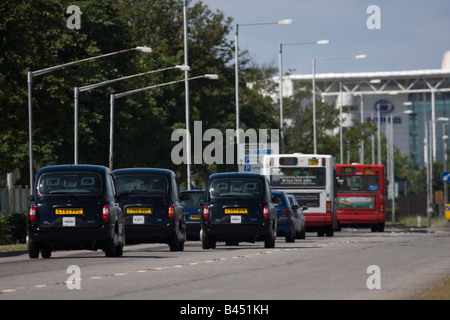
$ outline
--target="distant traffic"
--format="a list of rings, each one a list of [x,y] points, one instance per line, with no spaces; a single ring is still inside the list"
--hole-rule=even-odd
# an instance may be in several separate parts
[[[314,231],[319,236],[332,236],[343,227],[363,227],[380,232],[384,231],[385,220],[384,203],[384,167],[380,165],[336,165],[335,159],[330,155],[288,154],[287,155],[264,155],[262,174],[232,172],[212,174],[205,189],[179,191],[175,173],[169,169],[147,168],[127,168],[111,171],[104,166],[92,165],[60,165],[41,168],[37,174],[27,220],[27,243],[30,258],[50,258],[52,250],[69,249],[103,250],[106,257],[122,257],[124,246],[140,243],[167,243],[171,251],[183,251],[185,240],[200,241],[203,249],[214,249],[218,241],[230,246],[237,246],[241,242],[263,242],[265,248],[273,248],[277,237],[284,237],[287,243],[306,238],[306,232]]]

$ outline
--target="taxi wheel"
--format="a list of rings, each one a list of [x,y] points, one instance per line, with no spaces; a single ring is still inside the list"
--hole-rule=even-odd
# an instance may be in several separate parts
[[[276,238],[274,229],[272,227],[271,231],[267,237],[266,236],[265,243],[265,248],[274,248],[275,246],[275,242]]]
[[[216,245],[216,241],[210,239],[202,230],[201,232],[201,236],[202,248],[205,249],[215,249]]]
[[[30,240],[28,240],[28,244],[29,258],[33,259],[37,259],[39,256],[39,246],[37,244]]]
[[[43,246],[41,249],[41,257],[44,258],[50,258],[51,256],[51,247],[49,246]]]
[[[183,239],[181,230],[178,230],[178,231],[177,235],[173,236],[172,239],[169,240],[169,243],[170,251],[183,251],[184,249],[184,241]]]
[[[115,257],[116,255],[116,249],[118,246],[118,236],[116,232],[114,232],[114,234],[112,238],[106,240],[105,249],[104,247],[105,256],[108,257]]]

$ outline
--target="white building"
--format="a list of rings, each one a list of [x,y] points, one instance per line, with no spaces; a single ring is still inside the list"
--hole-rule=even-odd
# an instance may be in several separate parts
[[[343,126],[351,126],[353,118],[364,121],[377,121],[378,110],[380,113],[380,128],[382,133],[386,133],[386,123],[393,119],[394,144],[404,154],[409,155],[416,167],[423,166],[426,147],[425,137],[428,129],[430,157],[435,161],[443,162],[443,126],[450,118],[450,50],[443,55],[442,69],[379,72],[337,73],[327,73],[315,74],[316,88],[324,100],[331,105],[339,107],[342,93],[342,105],[350,107],[350,114],[344,117]],[[311,74],[283,76],[283,97],[293,96],[295,90],[306,87],[310,90],[313,77]],[[411,110],[412,114],[405,114],[404,110]],[[447,135],[450,131],[450,123],[447,127]],[[278,82],[279,76],[273,79]]]

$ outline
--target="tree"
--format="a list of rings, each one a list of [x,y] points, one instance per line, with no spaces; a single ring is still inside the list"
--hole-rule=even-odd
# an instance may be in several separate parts
[[[113,1],[83,1],[80,5],[83,13],[81,30],[69,30],[66,25],[68,4],[57,0],[17,1],[6,0],[0,3],[0,53],[0,88],[0,111],[2,115],[0,122],[0,139],[1,143],[0,168],[1,173],[9,172],[16,168],[23,173],[27,172],[28,152],[27,72],[54,66],[107,52],[123,49],[128,43],[125,28],[121,28],[117,18],[117,12],[112,8]],[[114,66],[123,61],[123,57],[98,61],[50,73],[33,79],[33,125],[35,168],[48,164],[73,162],[73,87],[101,81],[121,75]],[[97,134],[93,128],[97,128],[105,114],[101,102],[102,96],[81,97],[80,136],[82,146],[97,148],[95,141],[89,134]],[[28,176],[21,174],[19,183],[26,184]],[[98,155],[90,149],[86,153]],[[91,162],[100,162],[99,157]]]
[[[292,153],[296,152],[307,153],[314,153],[313,113],[312,98],[312,92],[305,89],[296,90],[292,99],[284,98],[285,112],[284,118],[286,119],[287,125],[285,131],[285,149],[286,153]],[[339,137],[330,134],[330,131],[338,127],[339,121],[339,110],[319,100],[320,95],[316,95],[316,124],[317,152],[332,155],[338,158],[339,154]]]
[[[56,164],[73,162],[73,124],[73,88],[142,72],[173,66],[184,63],[183,0],[94,0],[76,1],[81,10],[81,29],[70,29],[66,27],[68,1],[49,0],[19,1],[5,0],[0,3],[0,113],[0,170],[3,174],[17,168],[21,173],[19,183],[26,184],[28,180],[28,129],[26,72],[137,46],[146,45],[154,49],[154,54],[146,55],[133,52],[97,60],[61,70],[33,79],[33,127],[35,168]],[[216,128],[222,131],[234,127],[234,70],[233,61],[234,43],[228,39],[232,20],[219,11],[213,12],[201,2],[193,4],[188,0],[189,46],[189,64],[192,69],[190,76],[216,72],[220,77],[220,83],[204,80],[190,81],[190,103],[191,121],[202,120],[204,130]],[[185,166],[175,166],[170,159],[171,150],[175,144],[169,140],[174,129],[185,127],[184,96],[184,84],[182,83],[130,96],[116,101],[114,163],[116,167],[128,167],[141,166],[170,168],[176,171],[181,181],[185,181]],[[79,100],[79,162],[108,165],[109,119],[109,95],[184,78],[180,72],[175,70],[125,81],[109,86],[81,93]],[[265,126],[273,123],[268,102],[241,82],[244,104],[243,118],[248,126]],[[193,173],[200,175],[214,171],[232,170],[231,166],[207,166],[203,164],[193,166]]]

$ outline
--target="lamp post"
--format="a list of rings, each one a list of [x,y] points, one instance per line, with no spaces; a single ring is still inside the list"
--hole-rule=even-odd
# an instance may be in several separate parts
[[[32,85],[33,77],[36,76],[42,75],[61,69],[80,63],[102,58],[108,57],[114,55],[131,51],[137,51],[145,53],[151,53],[152,49],[148,47],[144,46],[136,46],[138,47],[131,48],[110,53],[79,60],[60,65],[54,66],[39,70],[35,71],[28,71],[27,75],[28,91],[28,109],[29,131],[29,162],[30,184],[30,194],[33,195],[34,175],[34,170],[33,163],[34,159],[33,146],[33,117],[32,94]]]
[[[317,143],[316,120],[316,103],[315,84],[316,62],[318,60],[334,60],[357,59],[366,59],[368,55],[362,54],[359,55],[342,57],[315,58],[313,58],[312,63],[312,82],[313,98],[312,96],[313,104],[313,130],[314,150],[314,154],[317,154]],[[340,163],[343,164],[343,156],[342,133],[342,81],[340,84]]]
[[[387,150],[387,155],[388,173],[387,171],[388,180],[391,186],[392,213],[392,222],[395,222],[395,179],[394,172],[395,168],[394,167],[395,163],[394,158],[394,141],[393,124],[394,116],[402,114],[411,114],[414,112],[411,110],[404,110],[403,112],[389,115],[389,127],[387,123],[387,132],[386,136],[387,144],[386,148]]]
[[[110,134],[109,167],[112,171],[113,167],[113,143],[114,133],[113,135],[114,129],[114,105],[115,99],[122,98],[127,96],[145,91],[152,89],[170,85],[186,81],[194,80],[203,78],[211,80],[218,80],[219,76],[215,74],[204,74],[206,75],[197,76],[186,79],[177,80],[165,83],[132,90],[126,92],[115,94],[110,94]],[[186,141],[190,140],[190,135],[188,134]],[[187,159],[187,163],[189,163],[191,159]]]
[[[236,24],[235,27],[235,93],[236,115],[236,132],[237,154],[237,165],[239,165],[239,147],[240,139],[239,134],[240,122],[239,115],[240,111],[239,102],[239,60],[238,55],[239,51],[238,44],[239,26],[252,26],[269,25],[280,24],[278,25],[292,24],[294,20],[290,19],[286,19],[284,20],[280,20],[276,22],[253,23],[251,24]]]
[[[190,66],[180,65],[176,65],[176,66],[164,68],[162,69],[149,71],[133,75],[123,77],[105,81],[98,83],[88,85],[81,87],[75,87],[74,90],[74,126],[74,164],[78,164],[79,156],[78,150],[79,142],[79,93],[112,84],[116,82],[150,74],[161,72],[169,70],[176,69],[183,71],[190,70]]]
[[[447,123],[450,119],[447,117],[440,117],[436,119],[438,120],[436,121],[443,121],[442,128],[443,150],[443,172],[447,172],[447,145],[448,135],[446,135],[446,127]],[[448,190],[447,182],[443,181],[444,187],[444,209],[446,205],[447,204]]]
[[[186,145],[187,161],[187,190],[191,190],[191,150],[190,127],[190,107],[189,98],[190,94],[189,89],[189,70],[185,70],[185,113],[186,131],[188,135],[186,140],[187,146]],[[188,0],[184,0],[183,17],[184,41],[184,65],[189,65],[188,60],[188,37],[187,18],[187,14]]]
[[[443,162],[443,171],[446,172],[447,170],[447,145],[448,135],[445,134],[445,128],[446,124],[443,124],[443,143],[444,147],[443,149],[444,153]],[[446,206],[448,202],[448,183],[446,182],[444,182],[444,206]]]
[[[328,40],[317,40],[319,41],[312,42],[290,43],[285,44],[281,43],[280,42],[279,49],[279,89],[280,111],[280,121],[281,143],[281,154],[284,154],[284,127],[283,104],[283,77],[282,73],[283,73],[282,50],[283,46],[306,45],[319,45],[328,44],[331,42]]]

